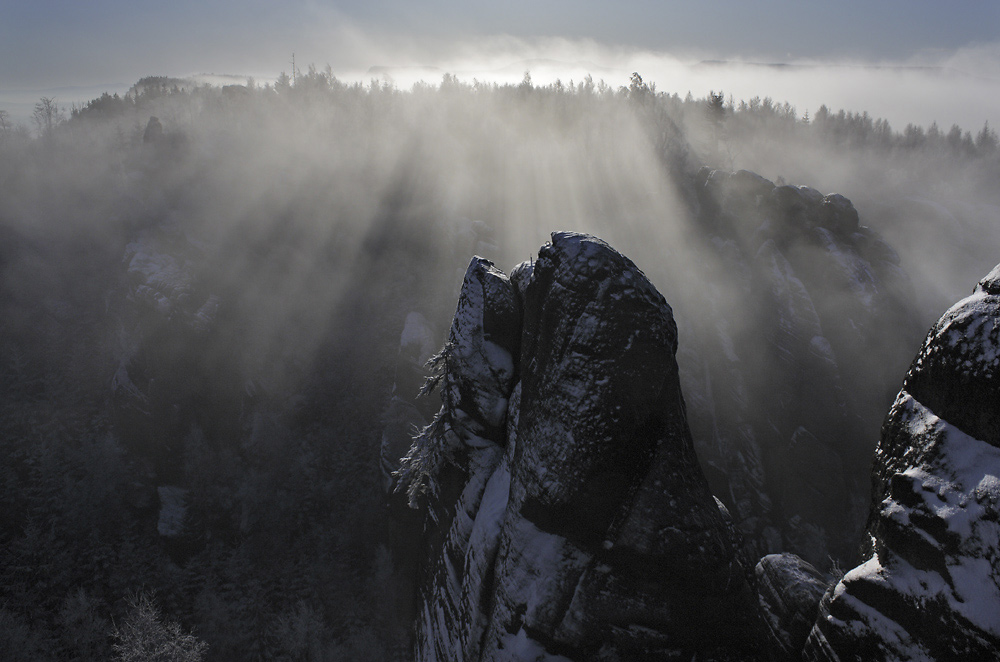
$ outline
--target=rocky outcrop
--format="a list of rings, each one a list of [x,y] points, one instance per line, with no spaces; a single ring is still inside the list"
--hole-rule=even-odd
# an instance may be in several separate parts
[[[931,329],[885,421],[872,472],[873,495],[867,528],[869,542],[863,562],[848,572],[824,598],[805,649],[806,660],[988,660],[1000,654],[1000,439],[1000,266],[978,285],[973,295],[952,307]]]
[[[741,555],[726,510],[713,497],[695,456],[678,379],[676,328],[670,307],[634,264],[601,241],[585,235],[556,232],[534,262],[516,268],[509,279],[480,257],[470,264],[447,345],[438,362],[443,404],[437,417],[416,440],[399,473],[401,485],[427,513],[424,538],[426,552],[417,622],[418,660],[615,660],[680,659],[750,660],[763,657],[766,646],[751,566]]]
[[[811,565],[792,553],[767,555],[758,562],[755,570],[761,608],[771,636],[776,659],[798,660],[807,638],[814,624],[819,603],[828,586],[828,581]]]
[[[701,283],[696,301],[685,303],[683,360],[682,384],[687,399],[697,450],[714,492],[728,505],[753,557],[781,551],[791,551],[823,570],[834,560],[855,562],[855,543],[863,527],[868,494],[867,474],[874,438],[902,371],[920,338],[909,307],[909,282],[894,251],[875,231],[861,225],[858,212],[847,198],[837,194],[824,195],[812,188],[778,185],[749,171],[727,172],[704,169],[694,178],[700,206],[697,221],[708,259],[700,273],[688,275]]]

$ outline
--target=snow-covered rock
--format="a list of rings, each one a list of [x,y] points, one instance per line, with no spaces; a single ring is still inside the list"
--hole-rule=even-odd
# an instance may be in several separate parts
[[[750,566],[742,559],[724,508],[713,497],[696,460],[678,379],[676,328],[669,305],[633,263],[596,238],[572,233],[556,233],[531,265],[519,266],[509,282],[484,261],[474,261],[468,272],[443,363],[441,421],[451,421],[416,440],[401,474],[412,486],[415,469],[439,468],[428,482],[426,547],[428,558],[422,582],[417,629],[417,660],[617,660],[690,658],[751,660],[765,656],[766,638]],[[494,334],[516,319],[520,348]],[[509,305],[503,287],[518,295],[518,306]],[[435,465],[428,443],[447,458]]]
[[[884,424],[873,467],[873,499],[869,517],[867,555],[861,564],[849,571],[821,603],[819,617],[805,648],[805,660],[984,660],[1000,658],[1000,340],[1000,266],[980,282],[973,295],[953,306],[931,329]]]
[[[419,660],[462,660],[473,633],[481,628],[480,592],[497,544],[496,526],[485,523],[506,491],[497,487],[498,471],[507,441],[508,400],[515,388],[515,360],[520,342],[521,326],[520,301],[510,280],[486,259],[475,257],[467,270],[446,347],[433,361],[436,373],[429,383],[440,385],[442,406],[432,422],[417,435],[397,474],[397,490],[406,493],[411,504],[425,508],[424,533],[425,554],[420,581],[417,610],[416,645]]]

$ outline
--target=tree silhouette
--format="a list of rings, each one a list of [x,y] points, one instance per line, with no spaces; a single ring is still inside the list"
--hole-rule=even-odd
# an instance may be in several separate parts
[[[42,97],[39,102],[35,104],[33,115],[33,119],[38,129],[39,134],[45,137],[51,136],[54,126],[58,125],[62,119],[62,114],[54,98]]]
[[[989,125],[987,121],[977,135],[975,142],[976,147],[981,154],[987,154],[995,151],[998,145],[998,137],[995,131]]]

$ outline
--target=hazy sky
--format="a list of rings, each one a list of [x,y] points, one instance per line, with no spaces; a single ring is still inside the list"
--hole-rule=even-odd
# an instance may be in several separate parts
[[[195,0],[124,1],[0,0],[0,107],[16,94],[82,85],[85,99],[94,87],[128,86],[144,75],[183,75],[205,72],[253,75],[264,80],[289,69],[293,51],[299,66],[329,64],[340,78],[366,76],[369,66],[428,65],[483,73],[538,57],[593,64],[599,72],[615,76],[653,54],[663,58],[667,53],[689,63],[705,59],[737,59],[761,62],[801,62],[943,64],[985,80],[987,87],[1000,87],[1000,1],[980,0],[947,3],[942,0],[904,0],[817,2],[810,0],[706,0],[700,3],[627,0],[612,2],[437,0],[418,2],[411,0],[293,0],[289,2]],[[778,97],[790,84],[757,87],[757,94]],[[659,81],[659,88],[685,93],[684,80]],[[691,81],[695,95],[704,96],[713,81],[706,77],[703,91],[698,78]],[[789,98],[803,107],[813,105],[813,97]],[[834,88],[829,105],[842,105]],[[64,102],[75,92],[60,90]]]

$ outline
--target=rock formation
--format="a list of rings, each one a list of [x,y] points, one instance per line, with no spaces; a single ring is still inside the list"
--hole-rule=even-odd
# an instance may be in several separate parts
[[[838,194],[824,195],[809,187],[779,186],[747,170],[733,173],[703,169],[694,180],[699,197],[698,230],[706,254],[718,257],[699,273],[686,275],[699,281],[698,300],[685,304],[683,359],[682,381],[699,457],[714,491],[728,506],[754,557],[790,550],[822,570],[833,560],[853,561],[868,498],[866,476],[875,436],[898,379],[920,338],[909,305],[909,282],[893,249],[872,230],[859,224],[859,214],[849,200]]]
[[[509,279],[480,257],[470,264],[447,346],[437,362],[443,405],[436,418],[415,441],[400,470],[401,485],[426,512],[425,553],[417,620],[418,660],[615,660],[682,659],[749,660],[765,657],[766,637],[757,602],[751,560],[741,557],[729,515],[711,493],[696,459],[678,379],[676,328],[670,307],[634,264],[601,241],[584,235],[556,232],[534,262],[516,268]]]
[[[417,660],[902,659],[986,659],[1000,648],[1000,582],[997,578],[1000,422],[994,420],[998,402],[1000,266],[933,328],[886,420],[871,483],[873,505],[864,531],[871,450],[864,433],[883,404],[882,384],[894,360],[871,362],[870,356],[904,352],[914,317],[904,301],[910,285],[891,246],[860,222],[849,200],[802,187],[779,186],[746,171],[701,173],[703,239],[719,261],[705,266],[701,316],[688,322],[683,373],[677,365],[677,329],[671,308],[632,262],[592,236],[556,232],[534,262],[518,265],[509,278],[481,257],[473,260],[466,275],[448,343],[434,365],[443,403],[388,483],[421,511],[416,643]],[[384,468],[394,469],[402,432],[384,438]],[[411,404],[395,400],[395,420],[420,421]],[[858,564],[857,543],[867,537],[862,563],[838,580],[837,563]],[[414,361],[401,359],[412,383]],[[689,410],[699,435],[691,440]]]
[[[767,555],[758,562],[755,570],[761,607],[771,636],[775,659],[798,661],[807,638],[815,622],[819,603],[828,586],[828,580],[812,566],[793,554],[786,553]]]
[[[806,660],[990,660],[1000,655],[1000,387],[1000,265],[977,285],[974,293],[948,310],[929,332],[884,423],[872,473],[873,494],[867,529],[867,552],[863,562],[846,574],[822,600],[818,619],[805,648]]]

